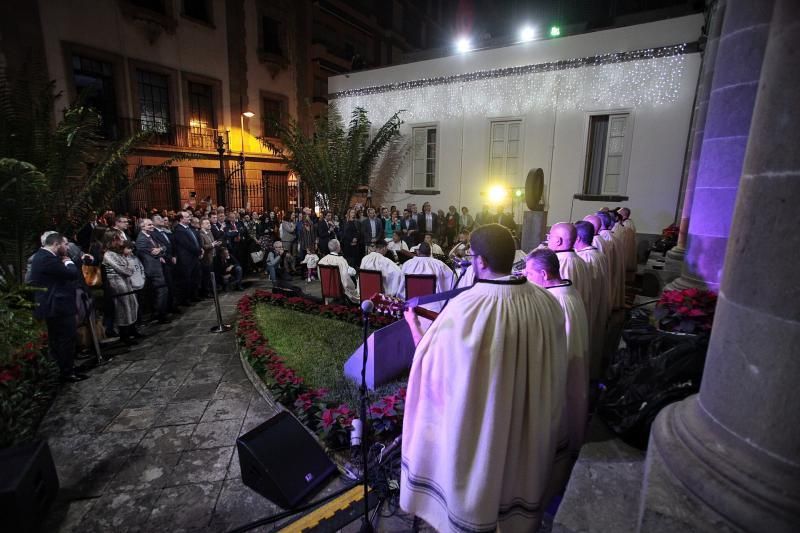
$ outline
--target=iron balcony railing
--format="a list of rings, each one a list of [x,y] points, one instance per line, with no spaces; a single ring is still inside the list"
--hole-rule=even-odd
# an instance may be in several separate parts
[[[158,119],[144,120],[129,118],[119,118],[118,123],[118,129],[116,133],[122,138],[144,131],[151,133],[146,142],[151,145],[207,150],[217,150],[217,137],[221,135],[224,142],[224,146],[228,146],[228,131],[199,125],[185,125],[171,124]]]

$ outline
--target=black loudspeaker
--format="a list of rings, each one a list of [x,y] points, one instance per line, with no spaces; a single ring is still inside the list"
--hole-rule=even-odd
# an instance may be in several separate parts
[[[318,443],[292,415],[284,411],[237,439],[237,446],[242,479],[243,483],[274,503],[284,508],[293,508],[307,498],[321,489],[325,481],[338,470]]]
[[[530,170],[526,178],[525,199],[528,209],[535,211],[543,211],[543,206],[540,202],[544,187],[544,174],[542,168],[539,168]]]
[[[59,483],[55,467],[49,447],[45,441],[38,441],[26,445],[0,450],[0,514],[2,518],[3,530],[19,532],[34,531],[44,517],[47,509],[54,500],[58,492]]]

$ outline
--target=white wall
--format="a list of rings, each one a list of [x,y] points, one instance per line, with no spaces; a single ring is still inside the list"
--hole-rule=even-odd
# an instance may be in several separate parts
[[[501,102],[492,96],[507,89],[496,80],[465,88],[471,97],[464,99],[457,85],[337,99],[344,112],[358,104],[366,107],[373,122],[380,122],[397,109],[405,109],[404,135],[416,123],[436,122],[439,126],[438,161],[439,194],[432,196],[410,196],[402,192],[410,188],[410,165],[401,170],[385,203],[403,206],[409,202],[430,201],[435,209],[466,205],[475,213],[485,201],[488,178],[489,123],[494,118],[518,118],[523,120],[523,154],[521,171],[516,181],[504,185],[522,188],[528,168],[542,167],[546,178],[545,196],[550,222],[577,219],[605,204],[573,200],[573,195],[582,191],[589,113],[625,109],[633,116],[633,134],[628,170],[627,197],[640,233],[657,233],[673,221],[680,185],[683,160],[700,60],[699,54],[686,54],[672,57],[538,74],[535,79],[508,81],[519,84]],[[591,56],[616,51],[630,51],[696,41],[704,19],[698,15],[641,25],[519,45],[334,77],[328,83],[333,92],[454,74]],[[555,94],[570,94],[573,100],[551,102]],[[668,73],[666,89],[654,73]],[[573,91],[564,91],[570,83],[577,84]],[[598,101],[597,86],[604,90]]]

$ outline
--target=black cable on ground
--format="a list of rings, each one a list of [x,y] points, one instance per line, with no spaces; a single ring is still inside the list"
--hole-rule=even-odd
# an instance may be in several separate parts
[[[262,518],[231,530],[227,533],[243,533],[264,525],[270,524],[280,520],[319,506],[343,494],[354,487],[360,485],[360,481],[348,485],[321,499],[310,502],[300,507]]]

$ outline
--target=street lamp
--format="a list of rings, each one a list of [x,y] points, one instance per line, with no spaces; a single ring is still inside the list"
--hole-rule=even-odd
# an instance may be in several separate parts
[[[241,126],[240,132],[241,148],[241,152],[244,153],[244,142],[243,138],[244,130],[244,118],[252,118],[256,114],[250,111],[246,111],[241,114],[240,118]]]

